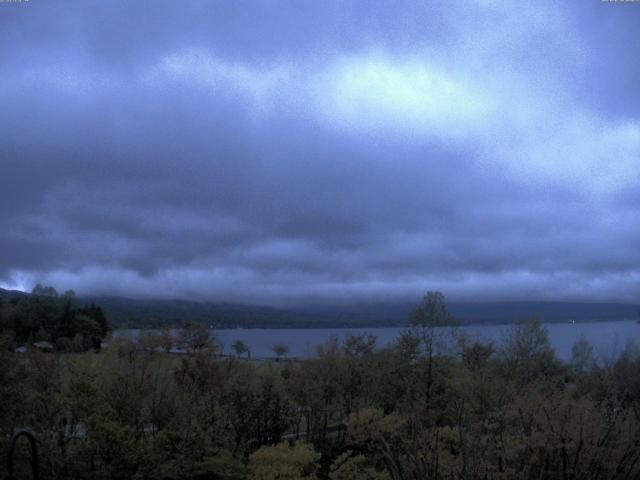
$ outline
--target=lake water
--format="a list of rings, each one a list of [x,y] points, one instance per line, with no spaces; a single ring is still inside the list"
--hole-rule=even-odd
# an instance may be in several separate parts
[[[368,334],[377,336],[377,346],[386,346],[395,340],[403,329],[402,327],[388,328],[319,329],[222,329],[215,332],[218,342],[222,344],[224,353],[232,354],[231,344],[236,340],[241,339],[250,346],[252,358],[273,357],[272,347],[276,344],[286,344],[289,349],[288,357],[313,357],[317,345],[326,341],[333,336],[343,338],[348,334]],[[606,321],[608,322],[560,323],[544,324],[548,331],[551,343],[559,357],[565,360],[570,358],[572,345],[583,336],[591,343],[596,354],[605,358],[611,358],[620,354],[629,340],[633,340],[640,345],[640,324],[635,321]],[[486,341],[492,341],[496,346],[503,342],[510,325],[476,325],[459,328],[471,337]]]

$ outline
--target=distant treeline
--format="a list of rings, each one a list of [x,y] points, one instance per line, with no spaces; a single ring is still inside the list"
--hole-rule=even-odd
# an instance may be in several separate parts
[[[113,328],[177,328],[187,321],[199,323],[220,329],[235,328],[347,328],[370,327],[404,327],[409,325],[408,319],[415,306],[414,302],[365,303],[348,305],[310,305],[287,309],[242,304],[187,301],[175,299],[156,300],[150,299],[135,299],[111,296],[90,296],[75,298],[74,292],[66,292],[58,297],[64,298],[72,296],[79,305],[99,304]],[[460,324],[488,324],[509,323],[534,316],[543,322],[586,321],[600,321],[630,319],[640,319],[640,305],[613,303],[523,302],[493,302],[453,303],[449,307],[453,319]],[[52,287],[37,286],[34,290],[38,296],[58,296]],[[0,299],[20,298],[28,295],[21,292],[12,292],[0,289]]]
[[[114,328],[150,328],[179,327],[186,321],[201,323],[221,329],[241,327],[246,328],[346,328],[371,327],[404,327],[409,325],[408,319],[415,306],[415,302],[375,303],[365,303],[349,305],[311,305],[288,309],[240,304],[201,302],[178,300],[146,300],[117,297],[95,296],[78,299],[82,303],[95,303],[101,306]],[[534,316],[543,322],[586,321],[600,321],[630,319],[640,319],[640,305],[612,303],[526,302],[476,302],[472,303],[454,303],[449,306],[453,319],[460,324],[488,324],[509,323]]]
[[[93,304],[79,306],[73,291],[68,291],[59,296],[55,288],[36,285],[31,295],[20,295],[0,296],[0,334],[5,333],[5,338],[10,338],[14,346],[29,344],[36,344],[43,349],[53,349],[66,352],[71,351],[80,352],[92,349],[100,350],[102,341],[109,331],[109,323],[101,307]]]
[[[84,301],[96,302],[102,306],[114,328],[159,328],[168,327],[173,328],[180,327],[185,321],[189,321],[208,325],[215,328],[302,328],[320,325],[329,327],[338,326],[345,326],[346,322],[336,322],[315,315],[268,307],[227,303],[216,303],[179,300],[151,300],[133,299],[118,297],[87,297]]]

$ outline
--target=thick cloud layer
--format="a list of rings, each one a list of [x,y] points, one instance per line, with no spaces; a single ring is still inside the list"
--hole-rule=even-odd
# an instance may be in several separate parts
[[[440,289],[455,299],[561,299],[637,301],[640,297],[640,55],[640,6],[632,3],[475,2],[198,2],[44,2],[0,3],[0,219],[0,286],[28,288],[38,281],[83,292],[235,300],[270,304],[414,297],[426,289]]]

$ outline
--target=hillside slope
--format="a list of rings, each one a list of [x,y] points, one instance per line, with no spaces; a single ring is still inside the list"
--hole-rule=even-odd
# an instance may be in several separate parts
[[[404,326],[409,324],[409,317],[416,304],[399,302],[320,306],[306,306],[293,309],[283,309],[245,304],[202,302],[173,299],[136,299],[114,296],[86,296],[77,299],[77,303],[96,303],[102,307],[114,327],[142,328],[149,327],[176,326],[187,320],[205,323],[218,328],[283,328],[380,327]],[[634,319],[640,318],[640,305],[619,303],[535,302],[488,302],[450,303],[449,308],[454,318],[463,324],[482,324],[507,323],[535,316],[544,322],[584,321]],[[14,296],[28,295],[23,292],[0,289],[0,297],[6,300]]]

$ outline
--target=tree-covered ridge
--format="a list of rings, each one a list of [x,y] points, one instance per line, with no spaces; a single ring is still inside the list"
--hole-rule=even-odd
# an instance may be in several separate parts
[[[99,304],[113,328],[149,328],[180,327],[185,321],[189,321],[211,325],[219,329],[238,328],[348,328],[371,327],[405,327],[409,325],[409,318],[415,306],[413,302],[384,302],[326,305],[302,305],[295,307],[283,308],[222,302],[210,302],[175,299],[139,299],[111,296],[78,296],[75,301],[79,304]],[[600,321],[630,319],[640,319],[640,304],[517,301],[519,302],[456,302],[448,305],[450,312],[460,324],[503,324],[534,316],[545,322],[588,321]],[[0,298],[7,300],[14,297],[23,297],[25,293],[0,289]],[[65,292],[63,296],[76,295],[72,292]]]
[[[101,307],[94,304],[78,306],[74,291],[68,291],[59,296],[54,287],[44,287],[38,284],[31,295],[12,296],[7,299],[0,298],[0,333],[6,332],[11,334],[14,344],[20,345],[36,343],[62,351],[85,351],[92,348],[99,350],[102,342],[109,330],[109,323]]]
[[[640,479],[640,349],[631,342],[617,358],[598,358],[585,340],[576,343],[569,363],[557,360],[542,323],[534,320],[514,325],[502,344],[483,343],[458,333],[444,334],[436,327],[448,314],[442,295],[429,293],[414,312],[412,324],[392,346],[377,349],[374,336],[350,336],[342,342],[335,338],[319,346],[315,356],[307,360],[250,361],[243,344],[236,344],[236,357],[219,357],[209,330],[190,323],[177,337],[189,353],[181,356],[167,355],[172,338],[157,332],[112,341],[104,353],[59,356],[33,351],[20,355],[0,347],[0,449],[16,427],[31,426],[39,439],[44,479],[298,479],[363,480]]]

